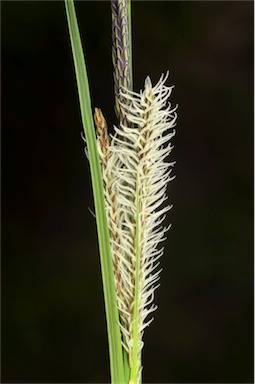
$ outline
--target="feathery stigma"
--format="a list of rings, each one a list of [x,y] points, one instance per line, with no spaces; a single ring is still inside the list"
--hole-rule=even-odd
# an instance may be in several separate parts
[[[148,315],[157,308],[153,303],[155,290],[158,286],[159,275],[158,262],[163,253],[163,248],[157,247],[165,238],[165,234],[168,229],[161,225],[170,206],[161,206],[167,198],[166,194],[167,184],[172,178],[170,175],[173,164],[166,161],[172,147],[169,140],[175,135],[176,107],[171,110],[171,104],[167,102],[173,88],[165,85],[168,74],[162,75],[157,84],[153,87],[149,76],[145,81],[144,90],[137,93],[123,87],[120,89],[119,102],[120,112],[124,118],[120,123],[120,127],[114,127],[115,133],[108,144],[107,161],[106,154],[99,144],[105,190],[106,206],[110,231],[117,298],[123,342],[123,345],[129,356],[129,362],[132,376],[132,370],[136,372],[136,381],[129,381],[138,383],[141,369],[141,352],[143,345],[142,341],[144,330],[153,319],[147,320]]]

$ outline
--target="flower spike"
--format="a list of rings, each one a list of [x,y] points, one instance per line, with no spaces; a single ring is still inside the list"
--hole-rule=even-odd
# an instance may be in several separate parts
[[[123,346],[128,353],[131,372],[130,383],[138,383],[142,367],[141,360],[141,352],[143,345],[143,336],[144,330],[152,320],[146,320],[148,315],[157,308],[153,303],[155,289],[159,286],[158,282],[160,273],[158,259],[163,255],[163,248],[157,247],[165,238],[165,234],[168,229],[161,225],[166,213],[172,206],[161,206],[167,198],[166,193],[167,183],[173,178],[170,176],[173,164],[165,161],[172,149],[170,142],[175,133],[174,127],[176,123],[176,107],[171,109],[171,105],[167,102],[173,88],[165,85],[169,73],[161,76],[157,84],[153,88],[151,80],[148,76],[144,84],[144,89],[137,93],[121,87],[119,101],[120,113],[126,118],[120,122],[120,127],[114,127],[115,132],[109,146],[109,159],[103,173],[105,177],[105,192],[111,241],[117,298],[123,342]]]

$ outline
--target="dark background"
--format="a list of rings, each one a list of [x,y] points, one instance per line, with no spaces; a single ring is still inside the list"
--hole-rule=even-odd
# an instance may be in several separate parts
[[[159,306],[153,323],[146,332],[144,354],[144,381],[177,383],[208,382],[252,382],[253,378],[253,3],[241,1],[211,2],[135,2],[133,6],[134,80],[138,91],[148,73],[155,84],[162,72],[170,69],[171,75],[167,85],[176,85],[170,101],[179,105],[177,134],[173,141],[175,148],[170,158],[177,161],[175,169],[176,179],[169,185],[169,201],[175,205],[168,215],[166,224],[172,223],[162,260],[161,287],[157,290],[156,301]],[[109,382],[107,343],[95,222],[87,207],[93,208],[88,164],[80,135],[82,128],[64,6],[63,2],[3,1],[1,5],[2,19],[2,382]],[[110,126],[114,123],[111,54],[110,2],[77,2],[77,10],[85,51],[94,106],[102,108]]]

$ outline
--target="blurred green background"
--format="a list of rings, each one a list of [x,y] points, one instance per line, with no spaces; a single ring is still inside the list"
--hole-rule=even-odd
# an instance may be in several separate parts
[[[178,124],[171,160],[177,160],[174,172],[177,177],[169,186],[169,201],[175,205],[168,215],[166,224],[173,223],[166,242],[162,265],[161,286],[156,293],[157,310],[154,321],[146,332],[144,352],[144,381],[148,383],[253,382],[253,3],[242,1],[209,2],[177,1],[153,2],[133,1],[134,78],[136,91],[140,89],[146,76],[150,75],[155,84],[162,72],[170,69],[169,85],[175,84],[171,102],[178,105]],[[93,208],[88,163],[84,153],[84,144],[80,136],[82,128],[64,5],[62,1],[1,1],[2,21],[2,382],[26,382],[77,383],[109,381],[107,342],[95,221],[87,207]],[[114,124],[111,54],[111,18],[109,1],[77,2],[77,10],[85,51],[94,106],[102,108],[110,126]]]

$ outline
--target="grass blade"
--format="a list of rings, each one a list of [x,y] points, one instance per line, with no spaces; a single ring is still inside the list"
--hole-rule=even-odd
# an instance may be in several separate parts
[[[83,52],[73,0],[65,0],[66,11],[71,42],[77,82],[80,106],[83,126],[87,144],[94,200],[96,216],[97,227],[103,285],[108,336],[110,359],[111,379],[114,384],[125,383],[124,374],[122,348],[116,297],[112,264],[112,258],[110,245],[109,232],[105,209],[103,185],[98,152],[97,149],[93,118],[91,107],[90,96],[86,67]]]

